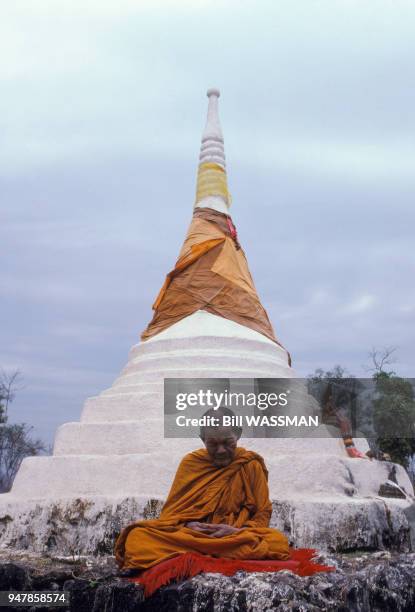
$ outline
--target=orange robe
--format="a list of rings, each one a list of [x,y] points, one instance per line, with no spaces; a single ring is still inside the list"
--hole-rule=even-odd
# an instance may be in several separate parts
[[[234,460],[228,467],[220,468],[213,465],[206,450],[202,449],[187,454],[181,462],[159,519],[138,521],[126,527],[118,537],[115,547],[115,556],[120,567],[145,569],[184,552],[196,552],[213,556],[237,559],[265,559],[284,560],[290,558],[288,540],[281,532],[268,527],[272,511],[272,505],[269,498],[267,479],[268,474],[262,457],[256,453],[239,447],[236,451]],[[223,523],[243,529],[239,532],[221,537],[209,536],[185,526],[188,521]]]

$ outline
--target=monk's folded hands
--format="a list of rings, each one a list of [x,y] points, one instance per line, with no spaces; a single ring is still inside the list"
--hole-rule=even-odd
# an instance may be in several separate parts
[[[195,530],[195,531],[204,532],[208,531],[208,528],[209,524],[196,521],[192,521],[185,523],[185,527]]]
[[[212,526],[214,527],[210,533],[211,536],[218,538],[225,536],[231,535],[240,531],[242,529],[225,524],[217,524]]]
[[[233,534],[240,531],[240,529],[226,524],[218,523],[204,523],[195,521],[187,522],[185,526],[189,528],[200,532],[212,537],[221,537]]]

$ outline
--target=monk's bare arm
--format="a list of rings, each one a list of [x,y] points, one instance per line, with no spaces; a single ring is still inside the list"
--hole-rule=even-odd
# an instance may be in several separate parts
[[[258,461],[252,461],[249,465],[249,475],[252,491],[254,495],[257,509],[254,515],[244,523],[244,527],[268,527],[272,512],[272,504],[270,500],[267,479],[262,467]]]

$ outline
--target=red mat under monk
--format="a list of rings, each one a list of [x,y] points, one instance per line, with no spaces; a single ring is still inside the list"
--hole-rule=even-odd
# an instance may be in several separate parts
[[[129,580],[143,585],[145,597],[149,597],[159,588],[173,581],[182,581],[202,573],[220,573],[229,577],[238,571],[257,572],[274,572],[284,570],[289,570],[300,576],[309,576],[315,573],[334,571],[334,567],[322,565],[313,562],[313,558],[316,554],[315,549],[292,549],[290,559],[285,561],[263,560],[241,560],[226,558],[217,558],[197,553],[183,553],[160,563],[144,571],[138,576]]]

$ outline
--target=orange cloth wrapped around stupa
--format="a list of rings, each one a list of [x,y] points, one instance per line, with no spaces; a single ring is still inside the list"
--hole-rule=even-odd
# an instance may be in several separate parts
[[[138,521],[125,528],[118,537],[115,548],[116,560],[121,568],[146,569],[162,561],[186,552],[193,552],[234,559],[288,559],[290,555],[287,538],[280,532],[268,527],[272,510],[268,492],[267,471],[262,457],[256,453],[240,447],[236,449],[234,460],[228,466],[219,469],[213,464],[205,448],[186,455],[181,462],[159,519]],[[199,521],[211,523],[222,523],[243,529],[225,537],[214,537],[184,526],[188,521]]]
[[[140,338],[146,340],[159,333],[175,323],[199,310],[203,310],[234,321],[258,332],[278,343],[268,316],[259,299],[250,273],[245,255],[238,241],[235,228],[229,215],[207,208],[196,208],[187,236],[174,269],[168,274],[156,300],[153,305],[154,317]]]

